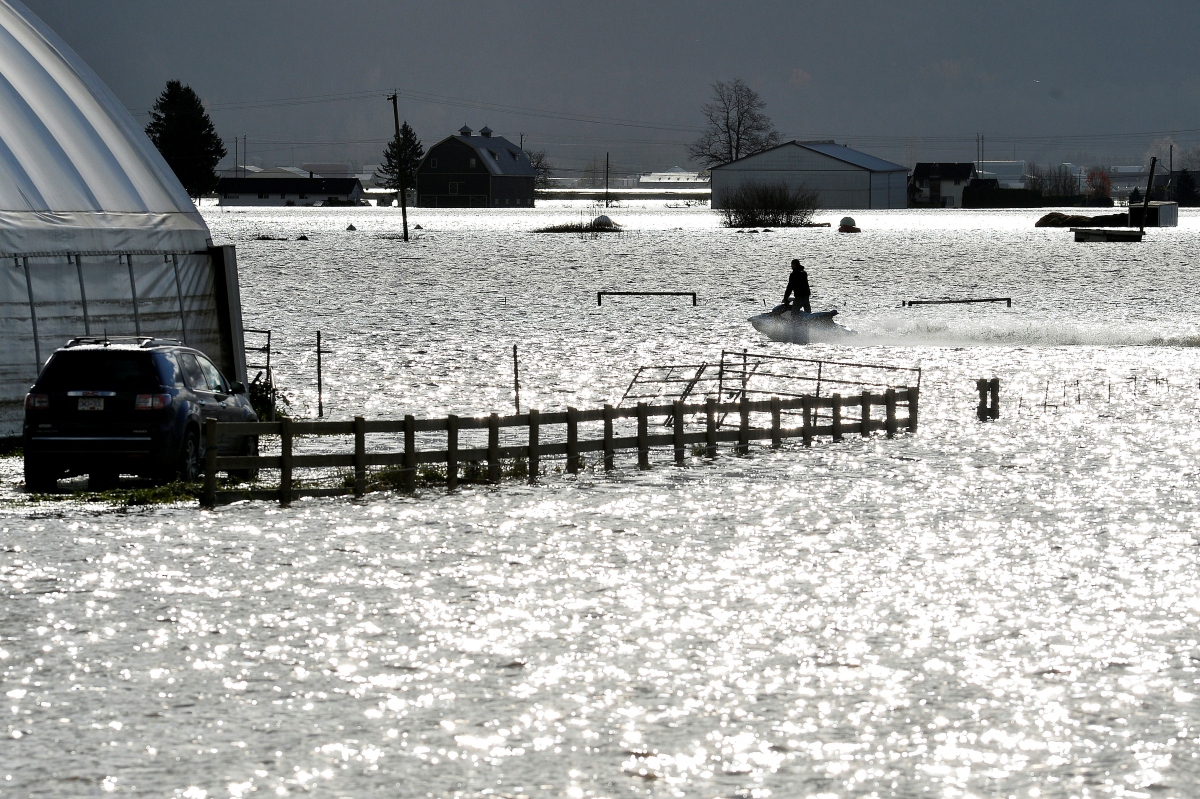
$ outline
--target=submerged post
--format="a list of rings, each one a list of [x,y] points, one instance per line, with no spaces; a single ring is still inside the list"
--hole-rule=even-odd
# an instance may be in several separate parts
[[[673,445],[674,449],[675,465],[680,466],[685,466],[684,420],[683,405],[683,401],[677,399],[673,401]]]
[[[888,388],[885,393],[886,423],[886,430],[887,438],[891,439],[895,437],[897,429],[896,406],[897,408],[896,393],[895,388]]]
[[[717,400],[712,397],[708,397],[705,402],[706,424],[706,456],[714,459],[717,455]]]
[[[913,433],[917,432],[918,423],[919,389],[915,387],[907,387],[908,407],[908,432]]]
[[[529,409],[529,440],[528,444],[529,464],[529,472],[528,479],[531,484],[536,483],[540,467],[539,433],[540,429],[540,415],[537,409]]]
[[[989,382],[988,386],[990,398],[989,419],[994,420],[999,419],[1000,414],[999,403],[999,378],[992,378]]]
[[[771,413],[771,447],[777,449],[782,446],[781,415],[781,401],[779,397],[773,396],[770,401]]]
[[[604,467],[606,471],[611,471],[614,467],[613,425],[614,415],[614,410],[611,404],[605,403],[603,410],[603,422],[604,428],[603,432],[604,440],[603,447]]]
[[[740,417],[739,432],[737,451],[737,455],[746,455],[749,450],[749,401],[744,391],[743,392],[739,404],[739,413]]]
[[[411,414],[404,417],[404,449],[403,483],[406,490],[410,492],[415,491],[416,485],[416,472],[417,460],[415,442],[415,419]]]
[[[355,447],[354,458],[354,496],[359,499],[366,494],[366,463],[365,440],[365,419],[361,416],[354,416],[354,443]]]
[[[977,379],[976,386],[979,397],[977,408],[977,417],[979,421],[986,421],[988,418],[988,381],[985,379]]]
[[[285,415],[280,422],[281,453],[280,464],[280,483],[279,498],[281,504],[290,504],[293,499],[293,443],[292,420]]]
[[[842,397],[840,393],[835,393],[832,398],[831,420],[832,424],[832,437],[835,442],[842,440]]]
[[[811,447],[813,435],[813,398],[809,395],[803,395],[802,400],[802,439],[804,447]]]
[[[578,410],[572,407],[567,408],[567,472],[571,474],[577,474],[579,470],[578,431]]]
[[[645,402],[639,402],[637,406],[637,436],[638,464],[640,469],[650,469],[648,442],[648,424],[647,407]]]
[[[316,335],[317,349],[317,371],[318,393],[318,418],[323,418],[323,393],[322,370],[322,358],[321,331],[317,330]]]
[[[512,350],[513,364],[514,392],[515,412],[520,415],[519,380],[518,347],[515,343]]]
[[[457,415],[449,414],[447,418],[447,491],[454,491],[458,485],[458,434],[459,420]]]
[[[210,418],[205,421],[205,470],[203,492],[203,503],[205,507],[214,507],[216,503],[215,493],[216,489],[216,459],[218,451],[217,440],[216,419]]]
[[[871,424],[870,416],[871,398],[869,391],[863,390],[861,397],[861,416],[860,435],[865,438],[870,436]]]
[[[499,417],[497,413],[492,413],[489,418],[488,425],[488,480],[492,483],[499,483],[501,479],[501,467],[499,455]]]

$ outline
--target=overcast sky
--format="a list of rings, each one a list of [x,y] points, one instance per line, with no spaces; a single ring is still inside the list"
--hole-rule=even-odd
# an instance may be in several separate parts
[[[1200,144],[1200,3],[1112,0],[1012,2],[602,2],[443,2],[275,0],[26,0],[101,76],[141,121],[168,78],[179,78],[200,93],[231,153],[233,136],[249,135],[251,157],[282,164],[332,160],[375,163],[393,124],[384,95],[396,86],[403,92],[401,111],[427,146],[462,126],[483,127],[547,151],[563,170],[578,169],[609,150],[619,172],[687,165],[683,145],[696,137],[712,81],[742,77],[766,99],[768,112],[785,138],[832,138],[908,166],[917,160],[974,160],[977,133],[987,136],[987,158],[1136,163],[1158,135],[1168,131],[1182,148]],[[349,100],[270,104],[267,100],[367,93]]]

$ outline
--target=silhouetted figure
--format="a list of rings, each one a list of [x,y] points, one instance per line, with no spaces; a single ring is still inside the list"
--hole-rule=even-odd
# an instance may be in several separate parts
[[[795,297],[795,308],[800,308],[806,313],[811,313],[810,300],[811,293],[807,273],[797,258],[791,262],[792,270],[784,295],[783,304],[788,305],[793,293]]]

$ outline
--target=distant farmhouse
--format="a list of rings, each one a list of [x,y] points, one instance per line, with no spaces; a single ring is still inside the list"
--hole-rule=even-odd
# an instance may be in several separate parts
[[[535,170],[521,148],[484,126],[475,136],[469,127],[464,126],[459,132],[431,146],[417,168],[417,205],[424,207],[533,207],[535,194]]]
[[[707,174],[687,171],[677,165],[664,172],[652,172],[639,175],[636,188],[665,190],[670,189],[710,189],[710,182]]]
[[[220,177],[216,192],[221,206],[336,206],[359,205],[363,200],[363,188],[358,177],[324,177],[314,172],[292,167],[279,167],[267,169],[242,167],[243,177]]]
[[[915,165],[912,176],[913,202],[915,206],[942,207],[963,207],[963,191],[976,176],[976,168],[974,163],[938,162],[934,163],[920,162]]]
[[[818,192],[820,207],[826,209],[887,209],[907,207],[908,168],[829,141],[815,142],[790,141],[770,149],[711,168],[712,208],[721,209],[723,195],[747,183],[776,184],[782,182],[792,187],[804,186]]]

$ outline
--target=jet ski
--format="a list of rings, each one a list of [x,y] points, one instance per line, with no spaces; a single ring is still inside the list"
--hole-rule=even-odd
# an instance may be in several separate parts
[[[838,324],[833,320],[838,311],[832,310],[807,313],[791,305],[780,305],[768,313],[753,316],[749,320],[754,328],[774,341],[798,344],[833,341],[854,334],[852,331]]]

